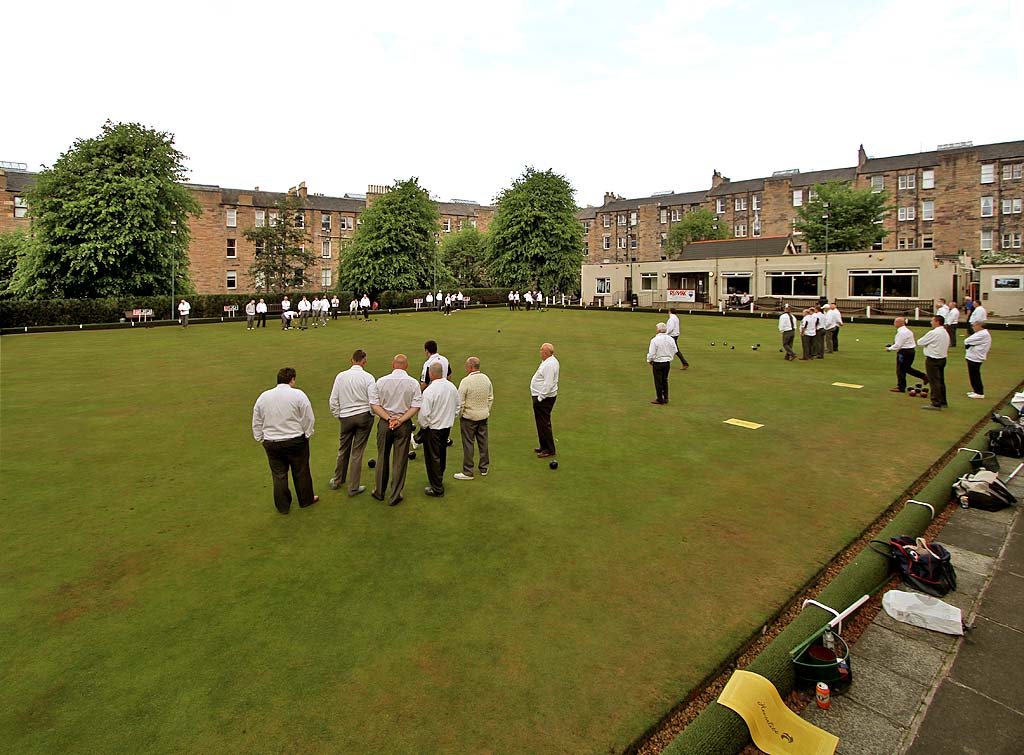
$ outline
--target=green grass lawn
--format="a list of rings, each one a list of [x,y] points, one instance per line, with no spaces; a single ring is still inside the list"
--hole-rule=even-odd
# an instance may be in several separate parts
[[[494,309],[452,315],[407,314],[333,323],[324,331],[246,331],[243,324],[12,336],[2,339],[2,578],[0,582],[0,738],[9,752],[602,753],[619,751],[680,700],[1022,378],[1021,334],[998,332],[984,373],[990,402],[969,401],[962,347],[954,351],[947,371],[951,409],[941,413],[919,411],[925,401],[887,392],[893,384],[892,328],[856,324],[844,328],[841,354],[811,363],[782,361],[774,321],[683,317],[681,345],[693,368],[671,373],[671,405],[652,407],[653,385],[644,357],[657,315],[596,312],[513,313]],[[459,378],[465,356],[479,355],[497,394],[490,424],[492,473],[469,483],[450,481],[462,458],[457,442],[449,455],[447,496],[426,498],[422,457],[411,463],[405,502],[397,508],[327,489],[337,449],[337,423],[327,409],[332,381],[357,346],[369,352],[368,371],[381,377],[401,350],[419,370],[426,338],[436,338]],[[293,366],[318,415],[311,462],[320,505],[282,517],[274,511],[266,456],[249,432],[253,402],[285,365]],[[561,365],[561,388],[553,419],[561,466],[553,472],[531,452],[536,442],[528,388],[544,340],[554,342]],[[733,417],[765,424],[751,431],[722,423]],[[832,387],[833,380],[864,384],[861,390]]]

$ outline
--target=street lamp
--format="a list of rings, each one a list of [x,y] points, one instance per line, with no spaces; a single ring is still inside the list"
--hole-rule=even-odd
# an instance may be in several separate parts
[[[828,202],[823,202],[823,207],[824,211],[822,217],[825,222],[825,268],[824,273],[825,293],[826,299],[828,296],[828,276],[829,272],[828,267],[829,239],[829,232],[830,206]]]
[[[175,304],[175,290],[176,268],[176,243],[175,245],[177,229],[176,230],[177,221],[171,220],[171,230],[172,240],[171,247],[172,267],[171,290],[171,315],[169,319],[174,320]]]

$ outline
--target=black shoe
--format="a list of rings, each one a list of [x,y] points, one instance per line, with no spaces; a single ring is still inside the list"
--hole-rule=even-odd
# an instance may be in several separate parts
[[[444,497],[444,491],[438,492],[429,487],[426,487],[424,490],[425,495],[432,497]]]
[[[319,501],[319,497],[318,495],[314,495],[313,499],[310,503],[306,504],[299,503],[300,507],[300,508],[304,508],[309,507],[315,504]]]
[[[389,503],[389,506],[396,506],[400,504],[404,499],[400,497],[395,501]]]
[[[539,447],[536,447],[533,449],[535,453],[540,453],[543,449]]]
[[[376,491],[373,491],[370,496],[376,500],[383,502],[385,500],[383,495],[379,495]]]

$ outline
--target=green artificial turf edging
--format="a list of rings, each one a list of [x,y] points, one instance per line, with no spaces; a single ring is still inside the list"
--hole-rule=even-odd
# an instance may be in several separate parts
[[[744,720],[736,713],[716,701],[710,705],[663,750],[663,755],[735,755],[750,742],[749,730]],[[746,669],[769,679],[784,698],[793,690],[794,672],[790,651],[831,619],[831,615],[819,608],[812,606],[798,616],[768,645]],[[890,577],[888,560],[867,546],[815,599],[819,602],[841,611],[865,594],[872,594]],[[931,503],[937,516],[951,501],[951,488],[956,479],[970,471],[970,453],[959,453],[915,496],[914,500]],[[932,519],[931,512],[924,506],[909,503],[873,538],[885,541],[900,535],[918,536],[926,530]],[[980,450],[988,450],[987,431],[999,426],[992,422],[965,446]],[[1004,411],[1011,415],[1017,413],[1008,405]]]

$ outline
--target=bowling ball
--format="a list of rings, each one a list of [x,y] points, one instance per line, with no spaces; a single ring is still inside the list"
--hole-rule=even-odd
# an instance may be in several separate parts
[[[372,458],[370,459],[369,459],[367,463],[369,468],[375,468],[376,464],[376,460]]]
[[[552,460],[549,464],[549,468],[553,470],[557,469],[559,465],[557,460]]]
[[[416,452],[411,450],[408,454],[408,458],[411,460],[416,458]]]

